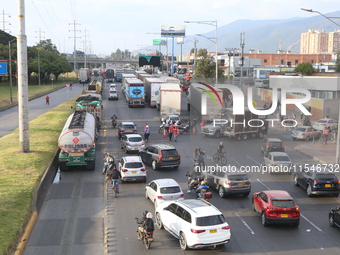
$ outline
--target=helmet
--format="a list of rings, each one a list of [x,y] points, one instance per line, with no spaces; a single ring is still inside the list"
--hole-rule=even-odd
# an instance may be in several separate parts
[[[206,183],[207,182],[203,181],[202,180],[201,185],[206,185]]]
[[[223,142],[220,142],[220,145],[223,145]]]
[[[148,211],[146,210],[143,212],[143,216],[146,217],[148,213]]]
[[[151,214],[150,212],[146,214],[146,218],[150,218],[149,219],[153,217],[152,212]]]

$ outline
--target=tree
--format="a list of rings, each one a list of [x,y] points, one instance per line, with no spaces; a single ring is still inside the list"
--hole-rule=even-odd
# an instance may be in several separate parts
[[[208,55],[208,53],[206,49],[199,49],[197,55],[195,70],[195,74],[194,77],[197,78],[212,78],[216,77],[216,64],[213,57]],[[218,70],[218,76],[219,78],[223,77],[223,72],[222,70]]]
[[[316,72],[312,64],[308,62],[304,62],[299,64],[295,67],[294,71],[299,72],[305,75],[309,75],[315,72]]]
[[[340,72],[340,50],[339,50],[336,55],[335,68],[335,72]]]

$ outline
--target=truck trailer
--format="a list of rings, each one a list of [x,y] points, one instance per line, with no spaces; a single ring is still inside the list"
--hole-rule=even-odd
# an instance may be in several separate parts
[[[145,81],[145,98],[146,102],[151,106],[149,107],[156,107],[157,105],[157,92],[158,92],[161,85],[165,83],[165,81],[159,78],[146,78]]]
[[[176,115],[180,116],[181,112],[181,96],[182,91],[180,88],[179,84],[171,83],[165,83],[160,86],[158,93],[157,102],[157,108],[160,112],[161,117],[165,115]]]
[[[128,108],[135,107],[145,107],[145,89],[144,84],[141,80],[134,78],[126,78],[125,81],[125,93],[126,101],[128,104]]]
[[[95,120],[94,116],[89,113],[85,111],[76,111],[69,116],[61,133],[58,140],[58,145],[60,149],[59,158],[59,166],[61,171],[67,170],[73,166],[86,166],[87,169],[94,170],[95,168],[95,143],[96,135]]]

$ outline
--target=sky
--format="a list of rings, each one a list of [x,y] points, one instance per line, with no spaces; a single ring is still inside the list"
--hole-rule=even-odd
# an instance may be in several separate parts
[[[52,43],[56,45],[60,53],[72,53],[76,45],[76,50],[84,51],[88,54],[95,54],[102,57],[107,56],[118,49],[122,50],[126,49],[134,53],[147,53],[157,51],[160,47],[153,45],[153,39],[163,39],[160,34],[162,25],[184,25],[186,29],[186,35],[204,34],[211,31],[215,31],[215,27],[210,25],[193,23],[184,23],[184,21],[217,21],[218,27],[243,19],[253,20],[276,19],[286,19],[298,17],[312,17],[320,14],[301,11],[300,8],[311,9],[324,14],[340,10],[339,0],[296,0],[292,1],[272,0],[173,0],[166,1],[144,0],[22,0],[0,0],[1,6],[0,29],[4,30],[14,36],[18,36],[18,10],[20,2],[24,2],[25,20],[25,32],[28,46],[35,46],[41,40],[51,39]],[[184,43],[194,44],[184,38]],[[176,45],[176,50],[180,46]]]

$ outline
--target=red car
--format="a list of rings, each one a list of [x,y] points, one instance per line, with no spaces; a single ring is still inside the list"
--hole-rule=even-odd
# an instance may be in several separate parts
[[[295,227],[299,226],[300,214],[300,208],[297,206],[292,197],[287,191],[281,190],[267,190],[252,194],[252,209],[260,213],[261,217],[261,221],[263,226],[267,226],[272,223],[283,224],[291,224]]]

